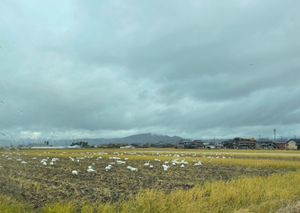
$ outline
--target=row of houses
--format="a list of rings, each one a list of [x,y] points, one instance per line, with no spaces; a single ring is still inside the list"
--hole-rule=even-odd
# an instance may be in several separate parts
[[[290,150],[300,150],[300,139],[292,139],[285,141],[281,141],[261,140],[249,139],[239,138],[235,138],[232,140],[224,141],[223,144],[224,148],[237,149],[274,149],[285,150],[283,149]]]
[[[260,140],[252,139],[240,138],[238,137],[233,139],[224,141],[220,143],[206,143],[200,140],[193,140],[195,141],[187,140],[183,140],[178,143],[176,147],[177,148],[196,148],[205,149],[203,148],[210,149],[274,149],[285,150],[283,149],[290,150],[300,150],[300,139],[291,139],[287,141],[282,141]]]

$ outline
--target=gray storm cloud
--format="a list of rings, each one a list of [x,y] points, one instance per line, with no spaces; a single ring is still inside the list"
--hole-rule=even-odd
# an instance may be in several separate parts
[[[219,136],[218,137],[271,135],[273,128],[278,128],[283,136],[287,136],[300,134],[300,89],[299,85],[300,73],[300,2],[295,0],[280,1],[232,0],[224,2],[207,0],[195,1],[74,1],[23,1],[3,0],[0,5],[0,132],[0,139],[7,138],[9,134],[18,137],[72,137],[113,137],[149,131],[157,133],[180,135],[193,138]]]

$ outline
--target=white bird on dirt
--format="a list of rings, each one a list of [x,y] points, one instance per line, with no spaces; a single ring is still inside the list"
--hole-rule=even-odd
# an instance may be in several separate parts
[[[150,164],[151,163],[148,162],[144,163],[144,166],[150,166]]]
[[[182,161],[181,159],[180,164],[186,164],[187,166],[188,162],[184,160],[183,159]]]
[[[78,171],[74,170],[72,171],[72,175],[78,175]]]
[[[117,160],[116,163],[120,165],[121,164],[125,164],[126,162],[127,161]]]
[[[170,166],[168,165],[163,164],[162,166],[163,166],[164,171],[167,171],[168,170]]]
[[[42,159],[40,162],[43,164],[45,162],[47,162],[47,159]]]
[[[202,162],[198,161],[198,162],[193,165],[195,166],[202,166],[203,165]]]
[[[180,164],[182,165],[179,167],[184,168],[185,167],[184,164]]]
[[[111,170],[112,166],[112,165],[109,164],[109,165],[105,167],[106,172],[107,171]]]
[[[22,164],[27,164],[27,162],[25,161],[21,161]]]
[[[88,168],[87,171],[88,173],[92,173],[97,171],[92,168]]]
[[[87,172],[92,173],[97,171],[95,169],[94,170],[92,166],[88,166]]]
[[[152,170],[153,166],[154,165],[149,165],[149,169],[150,167]]]
[[[50,165],[54,165],[54,162],[52,161],[51,160]]]
[[[45,162],[41,163],[45,166],[47,165],[47,162]]]
[[[131,171],[138,171],[138,169],[131,166],[127,166],[127,170],[128,169]]]
[[[59,160],[60,159],[56,158],[52,158],[52,160],[50,161],[55,162]]]

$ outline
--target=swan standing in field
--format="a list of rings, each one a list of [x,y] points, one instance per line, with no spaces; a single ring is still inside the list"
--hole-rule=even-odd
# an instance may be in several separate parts
[[[162,167],[163,165],[163,170],[166,171],[168,170],[170,166],[168,165],[163,164]]]

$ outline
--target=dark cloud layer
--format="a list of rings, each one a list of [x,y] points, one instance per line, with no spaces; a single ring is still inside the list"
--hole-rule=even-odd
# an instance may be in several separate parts
[[[0,5],[0,127],[1,133],[0,139],[13,135],[17,137],[77,137],[83,136],[100,137],[121,136],[134,133],[149,131],[159,133],[182,135],[188,137],[229,137],[235,135],[255,136],[259,135],[270,136],[273,128],[277,128],[282,136],[287,136],[300,134],[300,89],[299,85],[300,73],[300,2],[295,0],[280,1],[234,0],[224,2],[207,0],[196,1],[106,1],[18,1],[4,0]]]

